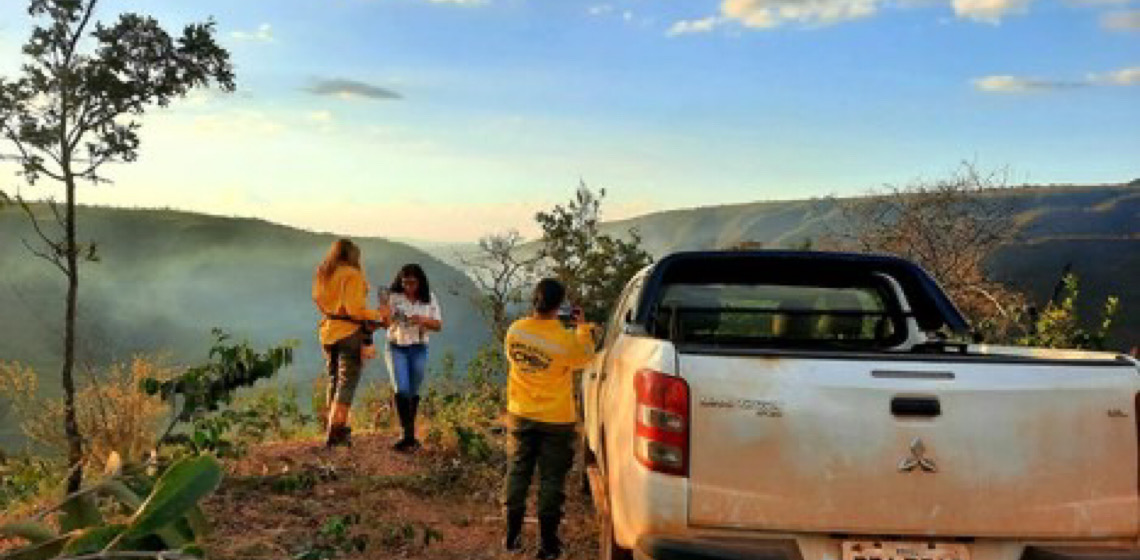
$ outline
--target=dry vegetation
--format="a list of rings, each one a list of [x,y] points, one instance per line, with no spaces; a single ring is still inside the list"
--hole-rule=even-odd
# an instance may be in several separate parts
[[[105,372],[85,371],[81,377],[76,396],[77,416],[81,432],[85,437],[84,461],[90,467],[101,471],[105,460],[114,450],[128,463],[142,459],[145,452],[154,447],[158,427],[170,414],[168,406],[138,390],[140,381],[148,377],[167,378],[175,371],[160,358],[136,357],[130,364],[114,364]],[[65,450],[68,443],[63,428],[64,406],[61,399],[42,398],[36,371],[17,363],[0,363],[0,392],[11,402],[15,417],[21,419],[21,429],[31,442],[46,450]]]
[[[224,459],[227,473],[219,490],[202,505],[215,530],[202,542],[209,558],[320,560],[387,557],[440,558],[519,558],[500,551],[504,521],[497,497],[506,466],[504,434],[498,420],[504,406],[501,382],[488,374],[496,368],[477,361],[462,380],[447,371],[425,395],[423,420],[418,430],[425,447],[410,455],[390,450],[395,437],[389,385],[375,380],[361,387],[353,413],[354,447],[325,450],[317,415],[303,414],[297,406],[298,392],[294,386],[266,386],[247,391],[229,408],[236,416],[225,437],[234,443],[235,455]],[[86,383],[79,392],[84,433],[92,435],[91,468],[111,449],[137,457],[149,448],[169,415],[167,408],[138,389],[140,379],[169,373],[154,361],[141,358]],[[66,444],[60,429],[60,400],[37,400],[34,372],[11,364],[0,367],[0,388],[16,396],[28,435],[62,459]],[[561,533],[570,559],[593,558],[596,547],[596,525],[579,469],[568,476],[566,516]],[[34,478],[19,500],[7,500],[0,524],[30,515],[59,496],[63,461],[44,468],[10,458],[13,473]],[[537,525],[532,518],[527,529],[528,557],[537,546]],[[324,387],[320,379],[310,386],[313,405],[323,404]],[[0,551],[21,543],[0,540]],[[49,414],[26,414],[39,405]]]

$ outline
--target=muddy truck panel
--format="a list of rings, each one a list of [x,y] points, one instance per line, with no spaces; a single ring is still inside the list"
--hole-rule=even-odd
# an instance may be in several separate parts
[[[601,518],[601,557],[804,560],[1140,560],[1140,369],[1134,359],[1109,353],[974,345],[969,325],[933,280],[917,266],[897,258],[835,253],[761,251],[684,253],[667,256],[636,275],[615,304],[598,357],[583,377],[583,426],[590,484]]]

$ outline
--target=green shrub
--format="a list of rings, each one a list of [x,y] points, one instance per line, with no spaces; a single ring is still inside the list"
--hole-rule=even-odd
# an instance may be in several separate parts
[[[0,453],[0,511],[16,511],[20,505],[27,503],[53,486],[66,472],[60,463],[44,458],[24,455],[13,457],[5,457]]]
[[[1075,274],[1069,273],[1064,276],[1059,297],[1049,303],[1031,322],[1026,335],[1017,341],[1020,344],[1037,347],[1104,350],[1110,330],[1114,323],[1119,309],[1119,298],[1112,296],[1107,297],[1103,305],[1100,319],[1092,330],[1083,327],[1076,308],[1079,293],[1079,279]]]
[[[172,405],[181,403],[164,434],[158,438],[159,445],[173,443],[189,449],[193,454],[210,453],[225,456],[240,455],[246,442],[239,437],[242,429],[250,433],[264,435],[265,431],[281,424],[282,416],[294,416],[303,424],[294,391],[291,404],[285,405],[275,397],[264,400],[250,409],[236,410],[222,407],[233,404],[237,389],[253,386],[257,381],[270,378],[292,362],[295,343],[291,341],[259,353],[246,343],[231,343],[229,334],[214,328],[215,341],[208,354],[209,361],[170,379],[144,378],[139,384],[142,391]],[[189,433],[174,434],[174,429],[180,424],[189,424]],[[266,410],[271,414],[267,419],[261,415]]]

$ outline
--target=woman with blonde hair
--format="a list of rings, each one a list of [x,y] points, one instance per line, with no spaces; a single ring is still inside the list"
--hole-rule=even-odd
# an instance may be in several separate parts
[[[372,322],[380,323],[387,320],[389,313],[385,306],[375,309],[366,309],[368,287],[361,265],[361,253],[359,247],[348,239],[338,239],[333,244],[313,275],[312,298],[322,317],[319,327],[319,336],[326,360],[326,371],[329,376],[329,387],[327,395],[328,414],[326,446],[351,445],[351,429],[348,425],[349,411],[355,390],[360,378],[363,364],[362,353]]]

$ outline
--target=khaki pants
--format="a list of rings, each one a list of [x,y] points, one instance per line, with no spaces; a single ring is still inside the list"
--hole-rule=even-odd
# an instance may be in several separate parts
[[[326,363],[326,372],[329,376],[329,383],[327,397],[327,403],[330,407],[334,403],[346,405],[351,405],[362,371],[362,350],[364,333],[361,329],[351,335],[332,344],[323,347]]]
[[[539,471],[538,514],[540,518],[560,518],[565,497],[564,486],[566,476],[572,466],[574,455],[574,444],[576,437],[573,424],[552,424],[511,416],[508,440],[508,470],[503,490],[503,503],[508,511],[525,512],[526,498],[535,468]]]

